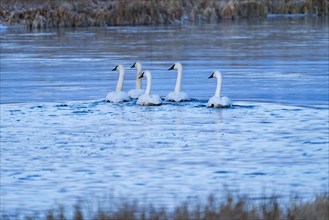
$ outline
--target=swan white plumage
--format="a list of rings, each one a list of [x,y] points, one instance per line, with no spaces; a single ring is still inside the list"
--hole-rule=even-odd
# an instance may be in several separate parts
[[[169,70],[173,70],[173,69],[177,70],[177,78],[176,82],[175,89],[174,91],[169,93],[165,98],[168,101],[176,102],[185,101],[189,100],[187,93],[179,91],[181,90],[182,71],[182,67],[181,63],[177,62],[168,69]]]
[[[137,103],[138,104],[140,105],[153,106],[161,105],[162,103],[162,101],[159,95],[152,95],[150,94],[151,90],[151,75],[150,71],[146,71],[142,73],[140,77],[141,78],[145,76],[147,80],[147,83],[145,93],[138,98]]]
[[[112,102],[117,103],[127,101],[130,99],[126,93],[127,92],[122,91],[123,82],[124,78],[124,69],[122,65],[120,64],[111,70],[113,71],[118,70],[119,74],[118,82],[117,83],[116,90],[113,92],[109,92],[106,97],[105,100],[108,102]]]
[[[136,62],[130,67],[132,68],[136,68],[137,72],[136,77],[136,85],[135,89],[133,89],[128,92],[128,96],[133,99],[137,99],[140,95],[144,94],[145,92],[142,88],[142,79],[140,77],[142,73],[142,67],[141,63],[137,62]]]
[[[211,76],[207,77],[210,78],[217,78],[217,86],[216,90],[215,95],[210,98],[207,104],[208,107],[222,108],[226,108],[231,106],[231,100],[227,97],[221,97],[222,78],[222,76],[220,72],[218,71],[214,71]]]

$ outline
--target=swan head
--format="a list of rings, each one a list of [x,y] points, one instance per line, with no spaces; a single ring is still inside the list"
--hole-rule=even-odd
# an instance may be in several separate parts
[[[215,78],[213,77],[217,78],[220,78],[221,77],[221,73],[219,71],[215,71],[207,78]]]
[[[145,72],[141,72],[143,73],[138,77],[140,79],[144,77]]]
[[[115,70],[121,71],[125,68],[122,67],[124,66],[120,64],[118,65],[117,65],[111,70],[113,71],[117,71]]]
[[[149,78],[150,78],[151,74],[150,71],[146,71],[142,72],[142,73],[139,77],[139,78],[143,78],[145,76]]]
[[[174,70],[182,69],[182,67],[181,63],[177,62],[171,66],[168,70],[171,70],[176,69]]]
[[[141,70],[142,66],[140,62],[136,61],[131,67],[132,68],[136,68],[137,70]]]

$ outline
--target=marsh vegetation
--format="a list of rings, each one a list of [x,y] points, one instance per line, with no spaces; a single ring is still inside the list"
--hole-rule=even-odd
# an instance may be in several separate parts
[[[244,195],[234,195],[228,192],[223,198],[217,197],[211,194],[204,203],[198,202],[182,202],[172,209],[168,209],[164,207],[159,207],[152,205],[141,205],[136,201],[131,201],[127,199],[117,201],[114,199],[107,201],[105,206],[101,204],[96,208],[92,208],[90,204],[80,201],[72,207],[65,207],[60,205],[55,208],[42,213],[38,213],[25,215],[21,215],[17,214],[13,216],[3,215],[2,219],[6,220],[15,219],[23,219],[34,220],[38,219],[53,220],[63,220],[68,219],[81,220],[85,219],[102,220],[131,220],[135,219],[146,220],[144,219],[153,220],[160,219],[164,220],[168,219],[183,220],[217,220],[221,219],[240,220],[297,220],[301,219],[310,220],[329,220],[329,197],[327,192],[316,196],[311,200],[305,201],[297,197],[293,197],[288,201],[283,200],[274,195],[256,199],[251,199]]]
[[[295,0],[282,1],[268,0],[263,1],[255,0],[153,0],[63,0],[59,1],[53,0],[29,0],[25,1],[9,0],[2,0],[0,10],[0,22],[11,25],[24,25],[31,28],[60,27],[93,26],[116,25],[138,25],[167,24],[189,22],[203,22],[212,23],[220,21],[222,19],[230,19],[265,16],[270,13],[275,14],[310,14],[327,15],[329,7],[328,1],[324,0],[303,0],[299,1]]]

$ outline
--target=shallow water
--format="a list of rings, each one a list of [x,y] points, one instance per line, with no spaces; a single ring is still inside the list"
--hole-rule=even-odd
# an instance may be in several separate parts
[[[95,200],[113,192],[117,196],[128,196],[169,206],[188,197],[203,197],[222,190],[224,185],[256,196],[266,191],[288,197],[292,191],[307,197],[328,188],[328,104],[328,19],[316,17],[274,17],[267,19],[232,21],[214,25],[143,27],[118,27],[75,29],[54,29],[30,32],[22,29],[1,28],[1,201],[1,210],[8,212],[16,210],[44,210],[56,203],[73,204],[78,197]],[[153,74],[152,92],[164,96],[174,87],[176,72],[166,70],[176,61],[181,61],[184,67],[183,90],[193,98],[189,103],[165,103],[158,107],[146,107],[136,106],[134,101],[121,104],[105,103],[103,99],[107,93],[115,88],[117,73],[109,71],[120,62],[127,68],[124,89],[128,90],[134,86],[135,71],[127,69],[136,60],[140,60],[146,69],[150,69]],[[216,82],[207,78],[215,68],[223,72],[223,94],[229,96],[234,102],[234,107],[227,109],[206,109],[206,101],[214,93]]]

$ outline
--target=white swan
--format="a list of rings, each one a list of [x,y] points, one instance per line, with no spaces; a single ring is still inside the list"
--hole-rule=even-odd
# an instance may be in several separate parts
[[[109,102],[112,102],[117,103],[127,101],[130,99],[126,93],[127,92],[123,92],[122,89],[124,77],[124,69],[122,65],[120,64],[113,69],[111,70],[113,71],[118,70],[119,72],[119,77],[116,88],[115,92],[109,92],[107,95],[105,100]]]
[[[173,65],[167,70],[173,70],[173,69],[177,70],[177,78],[176,82],[175,89],[174,91],[169,93],[166,97],[165,99],[168,101],[178,102],[182,101],[186,101],[190,99],[189,98],[188,95],[184,92],[180,92],[181,88],[182,70],[182,65],[178,62]]]
[[[221,94],[222,80],[222,76],[220,72],[218,71],[214,71],[211,76],[207,77],[209,78],[213,78],[213,77],[217,78],[217,86],[216,90],[215,95],[210,98],[207,104],[208,107],[223,108],[230,107],[231,105],[231,100],[227,97],[222,97],[220,96]]]
[[[142,88],[141,90],[142,84],[142,80],[143,79],[139,78],[142,73],[142,67],[140,63],[139,62],[135,62],[131,67],[132,68],[136,68],[137,72],[136,81],[136,88],[131,90],[128,92],[128,96],[133,99],[137,99],[140,95],[144,94],[145,92]]]
[[[146,88],[145,93],[138,98],[137,103],[137,104],[141,105],[152,106],[161,105],[162,103],[162,101],[159,95],[150,95],[151,89],[151,75],[150,71],[144,71],[140,77],[141,78],[145,76],[147,80],[147,84]]]

